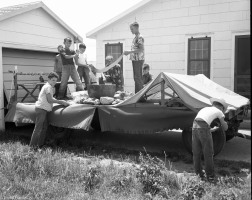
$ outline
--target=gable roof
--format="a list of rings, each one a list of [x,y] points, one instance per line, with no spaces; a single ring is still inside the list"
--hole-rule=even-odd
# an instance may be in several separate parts
[[[153,0],[144,0],[135,5],[118,15],[111,19],[94,29],[88,32],[86,35],[87,38],[91,38],[95,39],[98,32],[110,25],[116,22],[126,16],[130,14],[140,8],[146,5]]]
[[[76,41],[77,39],[79,42],[83,42],[83,38],[78,34],[63,21],[52,11],[41,1],[36,1],[38,2],[33,2],[22,4],[11,6],[0,8],[0,21],[2,21],[20,14],[33,10],[39,8],[41,8],[45,11],[54,19],[60,24],[73,35],[74,35]]]

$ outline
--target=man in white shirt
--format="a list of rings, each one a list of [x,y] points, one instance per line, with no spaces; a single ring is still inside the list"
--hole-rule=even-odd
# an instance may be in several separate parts
[[[193,123],[192,134],[192,142],[193,160],[195,172],[198,175],[203,179],[204,175],[201,163],[201,156],[203,152],[204,158],[206,176],[209,181],[214,180],[215,175],[214,172],[214,167],[213,158],[214,152],[212,136],[212,132],[216,131],[217,129],[222,128],[225,132],[228,128],[228,124],[224,121],[225,116],[224,113],[228,106],[225,100],[221,99],[211,98],[210,101],[212,103],[212,107],[206,107],[200,110],[197,115]],[[216,119],[218,119],[220,123],[220,127],[216,127],[211,128],[210,125]]]

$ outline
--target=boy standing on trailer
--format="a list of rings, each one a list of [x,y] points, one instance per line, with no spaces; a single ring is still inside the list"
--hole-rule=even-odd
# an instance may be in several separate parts
[[[60,53],[55,56],[54,73],[55,71],[58,75],[59,76],[58,81],[59,82],[61,81],[62,73],[62,69],[63,65],[62,63],[61,54],[59,54],[63,51],[63,47],[64,46],[60,45],[57,47],[58,51]]]
[[[60,99],[64,98],[64,94],[66,90],[69,77],[71,76],[76,85],[76,91],[83,91],[83,87],[80,79],[74,64],[73,58],[77,57],[79,52],[76,53],[74,50],[70,50],[70,47],[72,43],[71,37],[70,39],[69,37],[64,39],[64,43],[65,47],[61,53],[62,63],[63,63],[62,74],[62,78],[59,90],[59,93],[58,98]]]
[[[216,131],[217,129],[222,128],[224,132],[228,129],[228,125],[224,120],[225,116],[224,114],[228,106],[224,99],[211,98],[210,101],[213,107],[206,107],[200,110],[197,115],[193,123],[192,132],[192,144],[193,160],[195,172],[198,175],[203,179],[204,175],[201,163],[201,156],[203,152],[204,157],[205,169],[207,180],[213,181],[215,177],[214,168],[213,158],[214,152],[212,136],[212,132]],[[220,123],[220,127],[216,126],[212,128],[210,126],[215,119],[219,119]]]

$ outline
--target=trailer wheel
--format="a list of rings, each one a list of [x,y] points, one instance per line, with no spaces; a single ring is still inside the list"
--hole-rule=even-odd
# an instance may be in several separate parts
[[[68,138],[71,132],[71,129],[64,128],[62,127],[58,127],[51,125],[47,128],[49,129],[49,134],[53,136],[56,139]]]
[[[226,135],[226,141],[228,141],[234,138],[234,135]]]
[[[224,147],[224,146],[226,142],[226,136],[225,132],[221,129],[218,130],[212,133],[213,142],[214,148],[214,156],[215,156],[221,152]],[[183,129],[182,136],[183,142],[185,146],[185,147],[190,154],[192,154],[192,131],[189,129],[185,129],[184,131]]]

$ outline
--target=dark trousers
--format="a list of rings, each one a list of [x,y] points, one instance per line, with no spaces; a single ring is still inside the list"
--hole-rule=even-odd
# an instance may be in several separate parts
[[[212,134],[210,130],[210,127],[206,122],[202,121],[194,121],[192,131],[192,142],[193,160],[195,172],[198,175],[202,176],[203,174],[201,160],[201,156],[203,152],[204,157],[205,171],[208,178],[213,178],[214,176],[214,167],[213,158],[214,152],[213,145]]]
[[[61,82],[62,74],[62,72],[56,72],[58,76],[57,82]]]
[[[43,145],[45,141],[45,139],[47,135],[47,130],[49,123],[48,125],[47,114],[48,112],[45,110],[39,108],[35,108],[36,116],[35,126],[33,131],[30,143],[30,146],[39,146],[39,147]]]
[[[83,77],[85,83],[85,87],[90,84],[90,78],[89,74],[90,70],[88,66],[87,67],[83,66],[78,66],[77,71],[79,75],[81,82]]]
[[[75,64],[69,64],[67,65],[63,65],[62,70],[62,76],[61,85],[60,83],[58,98],[63,98],[66,90],[68,82],[70,75],[76,85],[76,91],[83,91],[83,87],[78,74],[76,69],[74,65]]]
[[[132,61],[133,70],[133,74],[135,83],[135,93],[136,93],[142,89],[143,87],[142,71],[143,63],[144,65],[144,60],[140,60],[138,61]]]

